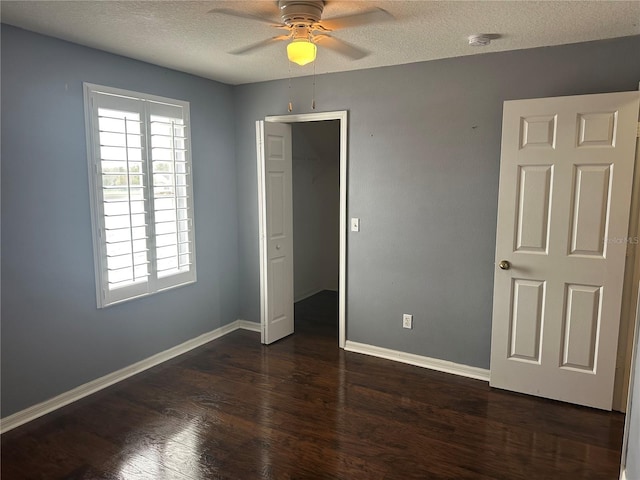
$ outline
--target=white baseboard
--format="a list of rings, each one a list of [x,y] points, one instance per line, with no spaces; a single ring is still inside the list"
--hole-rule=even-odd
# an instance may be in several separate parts
[[[249,321],[245,320],[235,320],[237,321],[233,322],[238,327],[235,329],[243,329],[256,332],[261,332],[261,324],[259,323]]]
[[[0,420],[0,434],[4,433],[26,423],[114,384],[173,358],[179,356],[236,330],[243,329],[260,332],[260,324],[243,320],[237,320],[147,358],[121,369],[91,381],[43,402],[32,406],[1,419]]]
[[[438,371],[489,382],[490,374],[489,370],[428,357],[389,349],[347,340],[344,349],[347,351],[369,355]]]

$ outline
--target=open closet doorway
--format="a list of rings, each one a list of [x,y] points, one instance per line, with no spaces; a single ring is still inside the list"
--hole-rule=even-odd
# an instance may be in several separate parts
[[[347,221],[346,217],[347,131],[347,111],[269,117],[256,123],[258,171],[261,329],[261,343],[269,344],[294,332],[294,300],[304,300],[322,292],[318,299],[322,304],[322,297],[331,302],[331,292],[337,285],[338,341],[340,347],[344,348],[346,333],[346,241]],[[337,266],[336,261],[336,238],[337,242]]]
[[[340,123],[338,119],[312,122],[300,122],[291,124],[292,142],[293,226],[294,314],[295,331],[303,331],[316,335],[337,335],[338,329],[339,254],[340,184]]]

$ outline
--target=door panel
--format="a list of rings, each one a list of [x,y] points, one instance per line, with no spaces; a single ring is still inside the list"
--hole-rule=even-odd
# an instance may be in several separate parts
[[[286,304],[287,294],[286,296],[287,274],[287,263],[285,257],[277,257],[270,260],[269,271],[269,282],[271,289],[271,293],[269,305],[270,309],[269,316],[271,326],[287,319],[287,313],[288,309]]]
[[[496,267],[503,259],[511,263],[511,269],[495,269],[491,365],[491,386],[611,410],[626,247],[628,226],[638,113],[638,92],[619,93],[504,102],[504,111],[496,251]]]
[[[549,214],[552,180],[552,166],[534,166],[524,166],[519,169],[519,189],[516,251],[525,251],[531,253],[547,253],[548,238]]]
[[[519,279],[515,279],[513,283],[513,311],[511,321],[511,344],[510,358],[528,361],[539,362],[540,358],[542,319],[544,308],[544,282]]]
[[[262,342],[268,344],[294,333],[293,280],[292,172],[291,134],[290,125],[268,122],[257,122],[259,195],[265,199],[260,209],[260,230],[261,288]]]
[[[563,342],[562,367],[575,368],[595,373],[595,360],[597,333],[600,326],[601,314],[601,299],[602,287],[598,287],[582,285],[567,285],[566,303],[566,311],[563,330]]]
[[[541,148],[546,149],[551,148],[555,148],[556,128],[556,115],[544,115],[542,116],[535,116],[521,117],[521,123],[520,136],[521,140],[520,144],[522,149],[527,148]]]
[[[590,255],[604,258],[605,236],[606,228],[610,207],[609,197],[611,177],[611,164],[605,165],[576,165],[575,170],[575,192],[573,204],[571,249],[569,254],[578,255]]]
[[[614,139],[617,132],[617,125],[618,111],[610,111],[608,112],[597,112],[582,114],[578,114],[578,126],[579,124],[578,143],[578,147],[615,147]]]
[[[267,173],[267,190],[268,194],[267,198],[268,216],[269,222],[268,235],[270,240],[280,239],[286,237],[285,224],[285,219],[286,215],[285,210],[285,198],[286,194],[284,185],[285,181],[285,175],[281,172],[274,172],[272,171]]]

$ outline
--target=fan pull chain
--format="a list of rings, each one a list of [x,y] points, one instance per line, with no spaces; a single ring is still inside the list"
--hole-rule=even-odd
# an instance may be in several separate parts
[[[314,61],[313,64],[313,87],[312,98],[312,102],[311,106],[312,110],[315,110],[316,106],[315,100],[316,80],[316,61]]]
[[[288,62],[288,95],[289,99],[288,106],[288,112],[292,112],[293,106],[292,108],[291,93],[291,62]]]

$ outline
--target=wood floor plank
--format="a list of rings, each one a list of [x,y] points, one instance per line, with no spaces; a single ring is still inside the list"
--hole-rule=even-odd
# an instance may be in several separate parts
[[[486,383],[341,350],[337,347],[337,298],[334,292],[323,292],[296,305],[296,333],[272,345],[263,347],[256,332],[237,331],[2,436],[2,479],[174,479],[183,480],[320,479],[457,479],[492,480],[616,479],[618,474],[624,416],[493,389]]]

